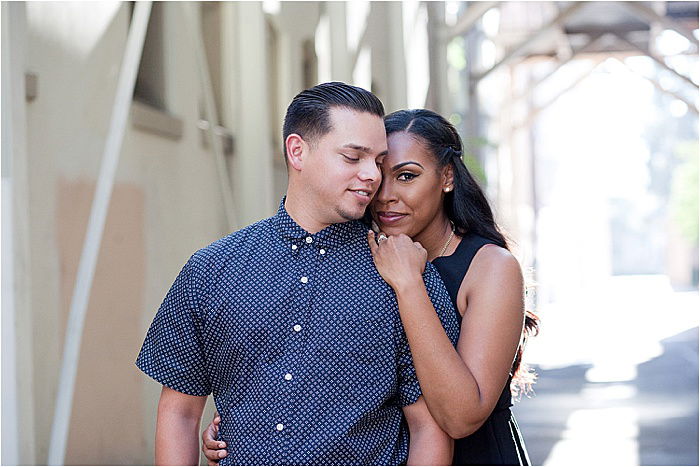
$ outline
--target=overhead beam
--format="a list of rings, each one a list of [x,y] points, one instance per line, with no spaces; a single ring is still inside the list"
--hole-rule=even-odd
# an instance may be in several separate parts
[[[521,123],[515,125],[516,129],[530,126],[534,120],[536,116],[556,102],[561,97],[576,87],[592,73],[598,65],[608,58],[607,56],[600,56],[593,60],[593,65],[583,74],[564,89],[558,93],[544,104],[533,109]]]
[[[494,1],[490,2],[486,1],[487,2],[469,2],[469,6],[459,18],[454,26],[450,27],[445,27],[443,30],[444,38],[448,41],[453,38],[467,33],[483,16],[486,12],[493,8],[498,6],[499,2]]]
[[[564,66],[569,63],[582,54],[590,50],[599,43],[603,42],[604,38],[609,38],[613,35],[597,33],[586,44],[575,51],[573,53],[570,57],[565,60],[558,62],[554,69],[553,69],[543,77],[533,84],[528,86],[527,90],[522,94],[514,98],[514,102],[528,98],[538,86],[548,79]]]
[[[661,66],[669,71],[681,79],[686,82],[698,89],[699,85],[694,82],[687,76],[679,72],[665,63],[663,59],[654,54],[648,49],[635,44],[629,40],[624,36],[619,34],[615,34],[621,41],[651,58],[657,63]]]
[[[664,15],[659,14],[643,2],[629,1],[620,1],[619,3],[642,19],[650,23],[657,22],[662,25],[665,29],[669,29],[675,31],[690,41],[690,43],[694,45],[697,50],[698,46],[698,39],[694,36],[693,32],[677,21]]]
[[[561,24],[555,29],[556,35],[556,39],[557,47],[556,54],[559,60],[566,60],[570,58],[574,53],[573,47],[565,30],[563,24]],[[561,12],[562,8],[560,4],[556,2],[551,2],[554,8],[559,12]]]
[[[689,110],[696,114],[696,115],[700,115],[700,113],[696,105],[688,100],[684,97],[679,94],[669,90],[665,89],[657,80],[647,76],[641,73],[630,66],[622,60],[616,57],[616,60],[626,66],[629,70],[633,72],[639,76],[647,80],[657,89],[663,93],[668,95],[683,102],[688,106]]]
[[[570,17],[584,6],[585,2],[578,1],[572,4],[562,11],[544,27],[540,28],[512,49],[496,64],[487,70],[473,77],[473,80],[477,83],[497,69],[523,54],[538,40],[555,29],[563,25]]]

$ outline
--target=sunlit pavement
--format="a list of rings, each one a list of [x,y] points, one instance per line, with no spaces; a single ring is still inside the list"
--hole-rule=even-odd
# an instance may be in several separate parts
[[[525,398],[513,408],[522,430],[533,465],[698,465],[698,320],[700,305],[697,292],[673,292],[664,276],[618,276],[606,280],[597,287],[596,297],[541,307],[542,334],[530,343],[528,359],[540,375],[533,398]]]

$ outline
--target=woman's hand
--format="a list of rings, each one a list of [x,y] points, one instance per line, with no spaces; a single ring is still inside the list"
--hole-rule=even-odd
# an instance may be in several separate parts
[[[218,461],[223,458],[229,453],[225,450],[226,444],[225,442],[216,440],[221,420],[220,415],[216,412],[212,421],[204,431],[202,434],[202,451],[208,460],[208,465],[211,466],[218,465]]]
[[[381,233],[377,235],[372,231],[368,231],[368,243],[373,256],[376,268],[385,281],[398,293],[402,288],[414,286],[418,282],[422,283],[422,273],[424,272],[427,259],[427,252],[420,243],[414,242],[407,236],[403,234],[387,237]],[[381,242],[375,241],[378,236]]]

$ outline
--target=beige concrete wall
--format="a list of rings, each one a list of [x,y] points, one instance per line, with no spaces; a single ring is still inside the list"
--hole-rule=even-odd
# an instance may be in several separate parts
[[[160,71],[164,77],[166,111],[160,116],[181,126],[182,131],[169,136],[128,124],[124,139],[83,332],[66,458],[68,464],[151,464],[153,460],[155,419],[160,386],[140,373],[133,364],[148,326],[181,266],[194,251],[228,233],[215,159],[198,127],[203,101],[194,47],[185,22],[182,3],[166,2],[156,5],[162,9],[164,53]],[[127,2],[27,2],[23,7],[26,14],[26,71],[38,76],[38,95],[29,102],[18,96],[26,111],[26,194],[19,190],[18,206],[26,206],[27,279],[16,282],[30,298],[27,306],[34,329],[22,332],[32,349],[16,358],[28,372],[17,384],[31,400],[30,421],[22,422],[23,438],[32,440],[34,457],[25,457],[24,463],[46,463],[67,318],[90,209],[111,115],[130,20]],[[212,69],[220,121],[235,137],[234,155],[226,157],[233,191],[237,227],[273,214],[286,185],[286,170],[279,151],[281,122],[288,100],[302,88],[303,75],[295,76],[291,85],[281,70],[300,69],[291,62],[302,57],[300,49],[294,54],[278,53],[287,33],[273,15],[264,13],[260,2],[208,5],[206,41],[222,40],[218,47],[208,50],[209,60],[221,60]],[[299,36],[313,41],[320,5],[311,3],[282,6],[309,13]],[[346,57],[352,53],[337,36],[329,53]],[[342,14],[335,11],[334,21],[342,21]],[[213,408],[209,404],[205,417],[207,422]],[[382,53],[389,54],[391,46],[383,46]]]
[[[228,232],[213,155],[204,146],[198,123],[201,91],[191,40],[184,33],[184,18],[179,4],[164,4],[166,99],[169,113],[183,122],[182,137],[172,139],[128,126],[121,155],[85,323],[66,458],[68,464],[152,464],[155,412],[160,386],[141,374],[133,364],[146,330],[170,284],[190,254]],[[126,3],[27,3],[27,68],[39,77],[39,96],[27,105],[29,204],[31,265],[33,270],[32,311],[35,319],[33,368],[37,463],[46,462],[66,322],[89,211],[107,131],[129,22]]]

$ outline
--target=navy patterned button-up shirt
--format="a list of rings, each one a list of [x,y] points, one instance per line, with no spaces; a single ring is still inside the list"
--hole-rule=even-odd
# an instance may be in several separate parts
[[[226,441],[229,454],[220,464],[401,464],[407,461],[408,435],[401,407],[414,403],[421,394],[394,294],[376,270],[366,241],[366,227],[359,220],[332,225],[314,235],[306,232],[292,220],[284,208],[284,199],[277,214],[221,239],[194,254],[181,271],[155,317],[136,362],[140,369],[162,384],[183,393],[200,396],[212,393],[221,416],[220,439]],[[451,340],[456,343],[458,329],[450,299],[435,269],[428,263],[424,279],[430,296]]]

